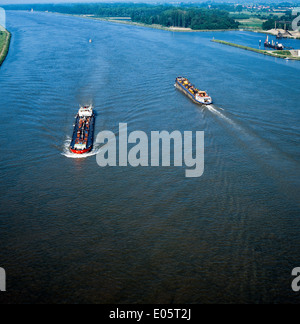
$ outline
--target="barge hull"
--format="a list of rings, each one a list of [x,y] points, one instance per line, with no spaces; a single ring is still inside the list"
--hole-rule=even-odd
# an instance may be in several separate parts
[[[175,81],[175,87],[181,91],[187,96],[195,103],[199,105],[203,105],[207,106],[212,104],[212,100],[211,97],[207,96],[206,92],[202,91],[203,94],[204,92],[207,97],[204,98],[204,101],[201,101],[197,100],[196,96],[189,91],[185,86],[178,81],[178,77]]]
[[[203,103],[201,103],[196,100],[194,96],[181,85],[176,82],[175,85],[175,87],[187,96],[196,104],[201,105],[206,105]]]

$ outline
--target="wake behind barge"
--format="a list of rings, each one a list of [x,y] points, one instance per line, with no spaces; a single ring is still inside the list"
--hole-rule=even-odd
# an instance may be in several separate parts
[[[76,116],[73,134],[70,146],[70,152],[77,154],[82,154],[87,153],[91,151],[93,147],[94,136],[95,116],[92,106],[85,106],[80,108]]]
[[[194,102],[198,104],[205,105],[209,105],[213,103],[212,98],[208,95],[206,91],[201,91],[196,88],[190,83],[188,79],[182,77],[178,77],[175,81],[175,87],[180,90],[186,95]]]

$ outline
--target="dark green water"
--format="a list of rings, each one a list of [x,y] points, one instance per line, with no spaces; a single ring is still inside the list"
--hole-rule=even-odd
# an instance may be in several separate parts
[[[260,303],[300,302],[300,295],[291,290],[292,268],[299,267],[300,227],[299,175],[300,171],[300,102],[299,83],[300,63],[277,59],[209,42],[213,37],[246,45],[257,44],[265,35],[239,32],[213,33],[175,33],[50,14],[17,12],[8,12],[8,28],[13,35],[9,56],[0,70],[0,131],[1,143],[0,166],[0,264],[7,271],[7,292],[0,295],[0,302],[153,303]],[[93,103],[97,112],[96,131],[109,130],[117,133],[119,123],[128,123],[129,131],[141,130],[147,133],[158,130],[205,131],[205,172],[201,178],[186,179],[183,168],[120,168],[99,168],[94,154],[84,159],[71,159],[65,150],[72,131],[72,124],[79,105]],[[199,87],[208,90],[214,100],[214,107],[204,109],[194,104],[173,87],[177,75],[185,75]],[[293,41],[294,47],[300,48],[300,41]]]

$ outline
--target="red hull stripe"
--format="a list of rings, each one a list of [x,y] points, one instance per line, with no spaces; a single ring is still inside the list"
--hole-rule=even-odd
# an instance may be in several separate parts
[[[91,151],[91,148],[84,150],[78,150],[70,149],[71,152],[77,154],[83,154],[88,152]]]

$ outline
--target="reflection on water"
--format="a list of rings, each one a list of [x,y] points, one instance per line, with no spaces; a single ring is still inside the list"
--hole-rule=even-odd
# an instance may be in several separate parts
[[[300,153],[299,76],[300,64],[264,56],[210,42],[213,37],[246,45],[257,44],[264,35],[238,32],[218,33],[176,33],[42,13],[8,12],[8,27],[13,34],[9,56],[0,71],[1,111],[0,200],[1,208],[0,227],[1,239],[0,266],[6,269],[8,276],[8,292],[0,297],[0,301],[27,302],[168,303],[251,302],[299,302],[290,285],[291,270],[299,265],[299,169]],[[79,105],[93,103],[97,112],[95,135],[103,129],[118,133],[119,123],[128,123],[128,133],[140,129],[148,134],[152,131],[205,131],[205,172],[201,178],[186,179],[182,168],[151,167],[147,168],[99,168],[95,156],[100,148],[96,142],[93,152],[76,160],[68,150],[73,129],[73,121]],[[174,79],[180,75],[188,77],[192,83],[211,94],[216,104],[206,108],[195,105],[185,96],[174,88]]]

